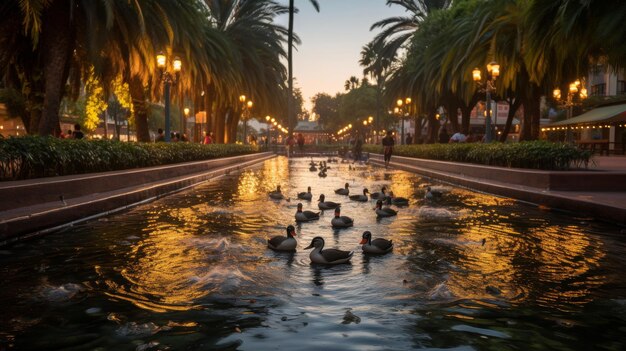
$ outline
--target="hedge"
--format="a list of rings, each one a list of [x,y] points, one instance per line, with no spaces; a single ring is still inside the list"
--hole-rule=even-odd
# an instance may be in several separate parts
[[[85,140],[61,139],[50,137],[26,136],[22,137],[0,138],[0,180],[15,180],[117,170],[212,159],[254,153],[259,151],[258,146],[231,144],[216,144],[206,145],[190,143],[132,143],[102,140]]]
[[[505,167],[551,170],[567,170],[573,168],[587,167],[591,157],[591,153],[568,144],[547,142],[548,141],[530,141],[515,143],[491,143],[487,144],[479,143],[437,144],[401,145],[394,147],[394,155],[417,158],[446,161],[471,163],[485,165]],[[382,145],[364,145],[364,152],[382,153]]]

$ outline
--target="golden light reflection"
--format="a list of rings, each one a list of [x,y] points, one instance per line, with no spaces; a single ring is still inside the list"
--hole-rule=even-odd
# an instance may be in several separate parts
[[[261,182],[257,174],[253,171],[246,171],[241,174],[237,188],[237,195],[240,200],[247,201],[251,201],[257,199],[259,195]]]
[[[110,290],[106,294],[117,299],[125,300],[141,308],[156,312],[162,312],[178,310],[187,310],[195,308],[196,300],[206,295],[207,291],[202,284],[194,284],[195,279],[206,269],[206,254],[191,242],[184,226],[155,229],[145,240],[137,242],[131,249],[126,260],[126,266],[120,267],[120,275],[126,280],[121,283],[110,280],[106,282]]]
[[[516,217],[515,213],[509,215],[504,211],[495,212],[485,209],[481,211],[473,211],[473,218],[469,217],[464,219],[467,226],[455,240],[459,243],[458,250],[458,261],[452,264],[465,268],[461,270],[451,270],[446,284],[451,293],[458,297],[477,300],[501,297],[519,302],[529,298],[536,299],[540,305],[553,308],[569,308],[573,305],[583,305],[593,300],[592,291],[594,287],[600,287],[607,278],[588,274],[599,267],[605,253],[602,243],[594,242],[579,226],[573,225],[568,226],[552,225],[535,220],[533,224],[511,222],[511,217]],[[487,202],[493,205],[502,199],[495,199]],[[532,285],[525,277],[534,276]],[[491,206],[481,202],[480,207]],[[479,197],[486,196],[475,194]]]

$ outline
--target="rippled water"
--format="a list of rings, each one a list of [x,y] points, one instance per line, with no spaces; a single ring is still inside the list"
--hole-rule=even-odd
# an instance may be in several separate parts
[[[0,248],[0,262],[3,282],[0,297],[0,349],[147,350],[181,349],[186,350],[238,349],[243,350],[398,350],[417,348],[467,350],[563,350],[626,350],[626,244],[620,228],[585,218],[552,213],[506,199],[455,188],[402,171],[334,163],[324,179],[309,170],[309,159],[275,158],[253,168],[121,213],[15,246]],[[332,211],[324,212],[319,221],[297,225],[298,250],[295,254],[276,253],[266,248],[266,238],[284,234],[286,225],[294,223],[297,192],[304,191],[310,185],[315,199],[323,192],[328,200],[343,203],[342,214],[355,218],[355,228],[333,230],[330,226]],[[358,203],[333,193],[347,181],[355,194],[365,186],[374,193],[384,185],[411,202],[409,207],[398,209],[398,217],[377,219],[373,210],[374,202]],[[310,265],[308,251],[303,250],[314,236],[325,237],[326,246],[356,251],[351,264],[330,267]],[[363,230],[395,241],[394,252],[384,256],[363,256],[358,245]],[[271,201],[266,194],[280,184],[292,201]],[[441,200],[424,201],[424,189],[428,184],[443,192]],[[316,209],[316,201],[304,202],[304,210]]]

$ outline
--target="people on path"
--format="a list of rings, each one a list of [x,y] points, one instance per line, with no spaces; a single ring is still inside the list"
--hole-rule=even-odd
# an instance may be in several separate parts
[[[205,144],[212,144],[213,142],[213,133],[211,132],[205,132],[205,135],[204,139],[202,143]]]
[[[382,143],[384,150],[384,155],[385,167],[387,168],[391,158],[393,152],[393,148],[395,144],[395,141],[393,137],[392,131],[388,130],[386,136],[382,139]]]
[[[363,141],[360,134],[357,129],[355,134],[354,147],[353,151],[354,157],[354,161],[360,161],[362,157],[362,153]]]
[[[408,145],[412,144],[413,140],[413,139],[410,133],[407,133],[406,139],[405,140],[405,144]]]
[[[155,139],[155,142],[163,142],[165,141],[164,132],[162,128],[158,128],[158,133]]]
[[[81,128],[80,124],[76,123],[74,126],[74,130],[72,133],[72,138],[77,139],[83,139],[84,137],[84,135],[82,131],[81,132]]]
[[[449,141],[451,143],[462,143],[466,142],[467,137],[461,132],[460,131],[453,134]]]
[[[293,153],[293,148],[296,142],[294,137],[293,135],[289,135],[286,140],[286,144],[288,147],[288,157],[292,155]]]
[[[448,143],[450,139],[450,137],[445,126],[441,128],[438,135],[439,144],[440,143]]]
[[[298,133],[297,138],[297,143],[299,147],[299,151],[301,152],[305,151],[304,150],[305,139],[302,133]]]

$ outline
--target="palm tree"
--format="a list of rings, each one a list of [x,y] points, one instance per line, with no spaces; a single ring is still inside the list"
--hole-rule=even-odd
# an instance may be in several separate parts
[[[232,67],[232,76],[227,80],[216,80],[212,79],[208,91],[216,94],[212,94],[214,101],[206,101],[206,110],[208,114],[214,106],[216,112],[214,117],[216,135],[218,142],[235,142],[234,138],[241,113],[241,108],[238,98],[242,93],[254,101],[255,111],[266,111],[275,115],[272,111],[277,111],[287,104],[284,85],[286,72],[279,58],[286,56],[283,46],[288,30],[275,24],[273,20],[278,14],[286,13],[287,9],[273,1],[259,0],[212,0],[206,1],[212,27],[221,33],[228,42],[233,57],[221,63]],[[275,99],[280,95],[285,99]]]
[[[288,37],[288,89],[287,96],[289,97],[293,96],[293,43],[294,39],[293,26],[294,15],[295,13],[294,0],[289,0],[289,14]],[[294,123],[293,108],[292,103],[290,98],[287,105],[287,109],[288,129],[290,133],[293,131]],[[309,0],[310,2],[317,12],[319,12],[319,5],[317,0]]]

